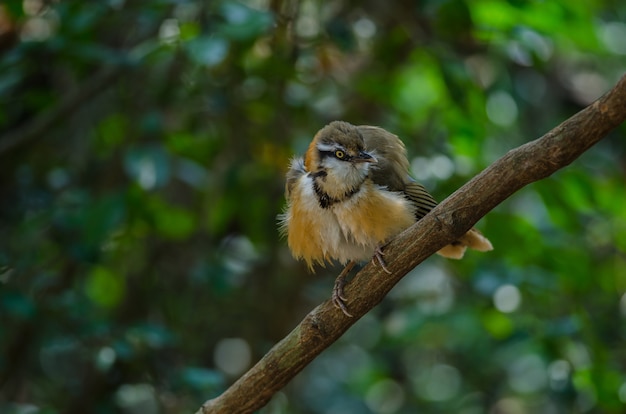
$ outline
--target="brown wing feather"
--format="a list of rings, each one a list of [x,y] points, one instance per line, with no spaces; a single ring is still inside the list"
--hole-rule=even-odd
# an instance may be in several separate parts
[[[404,191],[404,183],[408,177],[409,165],[404,144],[397,136],[381,128],[370,126],[359,126],[358,129],[364,140],[366,150],[373,153],[378,161],[371,170],[371,178],[378,185],[385,186],[391,190],[396,191]]]
[[[416,182],[413,181],[405,183],[404,194],[415,204],[416,208],[415,214],[418,221],[421,219],[437,205],[437,203],[431,195],[427,191],[424,186]]]
[[[395,135],[379,127],[367,126],[358,126],[359,131],[364,139],[366,150],[371,151],[378,161],[371,170],[371,178],[376,184],[384,186],[393,191],[403,192],[416,206],[415,214],[417,221],[422,218],[438,204],[427,191],[424,186],[414,181],[409,174],[409,164],[405,147],[402,141]]]

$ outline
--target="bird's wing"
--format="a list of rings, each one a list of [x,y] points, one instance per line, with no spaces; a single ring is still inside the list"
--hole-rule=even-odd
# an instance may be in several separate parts
[[[372,166],[370,177],[378,185],[385,186],[393,191],[404,191],[404,181],[408,178],[409,165],[404,144],[397,136],[379,127],[367,126],[359,126],[358,128],[364,140],[366,151],[370,152],[377,160],[378,162]]]
[[[371,170],[370,176],[373,182],[379,185],[384,186],[393,191],[403,192],[415,205],[416,209],[415,215],[418,221],[438,204],[424,187],[410,178],[409,173],[409,163],[404,143],[395,135],[381,128],[372,126],[358,126],[359,131],[363,137],[366,148],[378,161]]]
[[[405,183],[404,194],[415,204],[416,208],[415,215],[417,220],[421,219],[437,205],[437,203],[423,185],[414,181]]]

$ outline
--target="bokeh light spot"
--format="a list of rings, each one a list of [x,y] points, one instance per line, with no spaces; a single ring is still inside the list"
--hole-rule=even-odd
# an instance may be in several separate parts
[[[521,294],[518,288],[512,285],[507,284],[501,286],[495,291],[493,296],[494,306],[500,311],[504,313],[509,313],[517,310],[521,303]]]
[[[214,361],[217,367],[226,374],[232,376],[238,376],[246,370],[250,364],[251,360],[251,351],[247,342],[240,338],[224,338],[217,343],[214,353]]]

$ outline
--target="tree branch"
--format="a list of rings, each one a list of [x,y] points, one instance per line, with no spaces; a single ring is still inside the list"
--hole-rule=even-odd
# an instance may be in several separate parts
[[[196,414],[223,413],[249,413],[263,406],[300,371],[319,354],[336,340],[363,315],[377,305],[401,278],[429,256],[467,231],[483,216],[515,192],[528,184],[544,178],[568,165],[626,119],[626,74],[608,93],[540,138],[510,151],[437,206],[433,211],[394,239],[385,249],[387,264],[392,274],[387,274],[379,267],[368,264],[345,289],[353,319],[346,316],[327,301],[313,309],[296,328],[277,344],[253,367],[220,396],[206,402]]]
[[[124,68],[120,66],[116,67],[104,67],[97,72],[79,88],[69,93],[60,100],[57,105],[43,112],[35,118],[14,131],[9,132],[0,137],[0,155],[16,147],[45,134],[49,129],[72,113],[87,101],[92,98],[109,85],[118,77],[123,73]]]

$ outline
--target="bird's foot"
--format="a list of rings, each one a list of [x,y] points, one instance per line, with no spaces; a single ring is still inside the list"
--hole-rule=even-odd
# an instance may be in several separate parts
[[[347,281],[346,278],[350,271],[354,266],[355,262],[351,260],[346,266],[340,274],[336,279],[334,285],[332,293],[332,300],[333,304],[343,312],[346,316],[351,317],[353,316],[348,311],[346,303],[347,299],[344,293],[344,288]]]
[[[372,263],[375,265],[378,263],[386,273],[390,274],[392,273],[386,266],[386,264],[384,260],[384,254],[382,250],[381,246],[377,246],[375,250],[374,256],[372,258]]]

